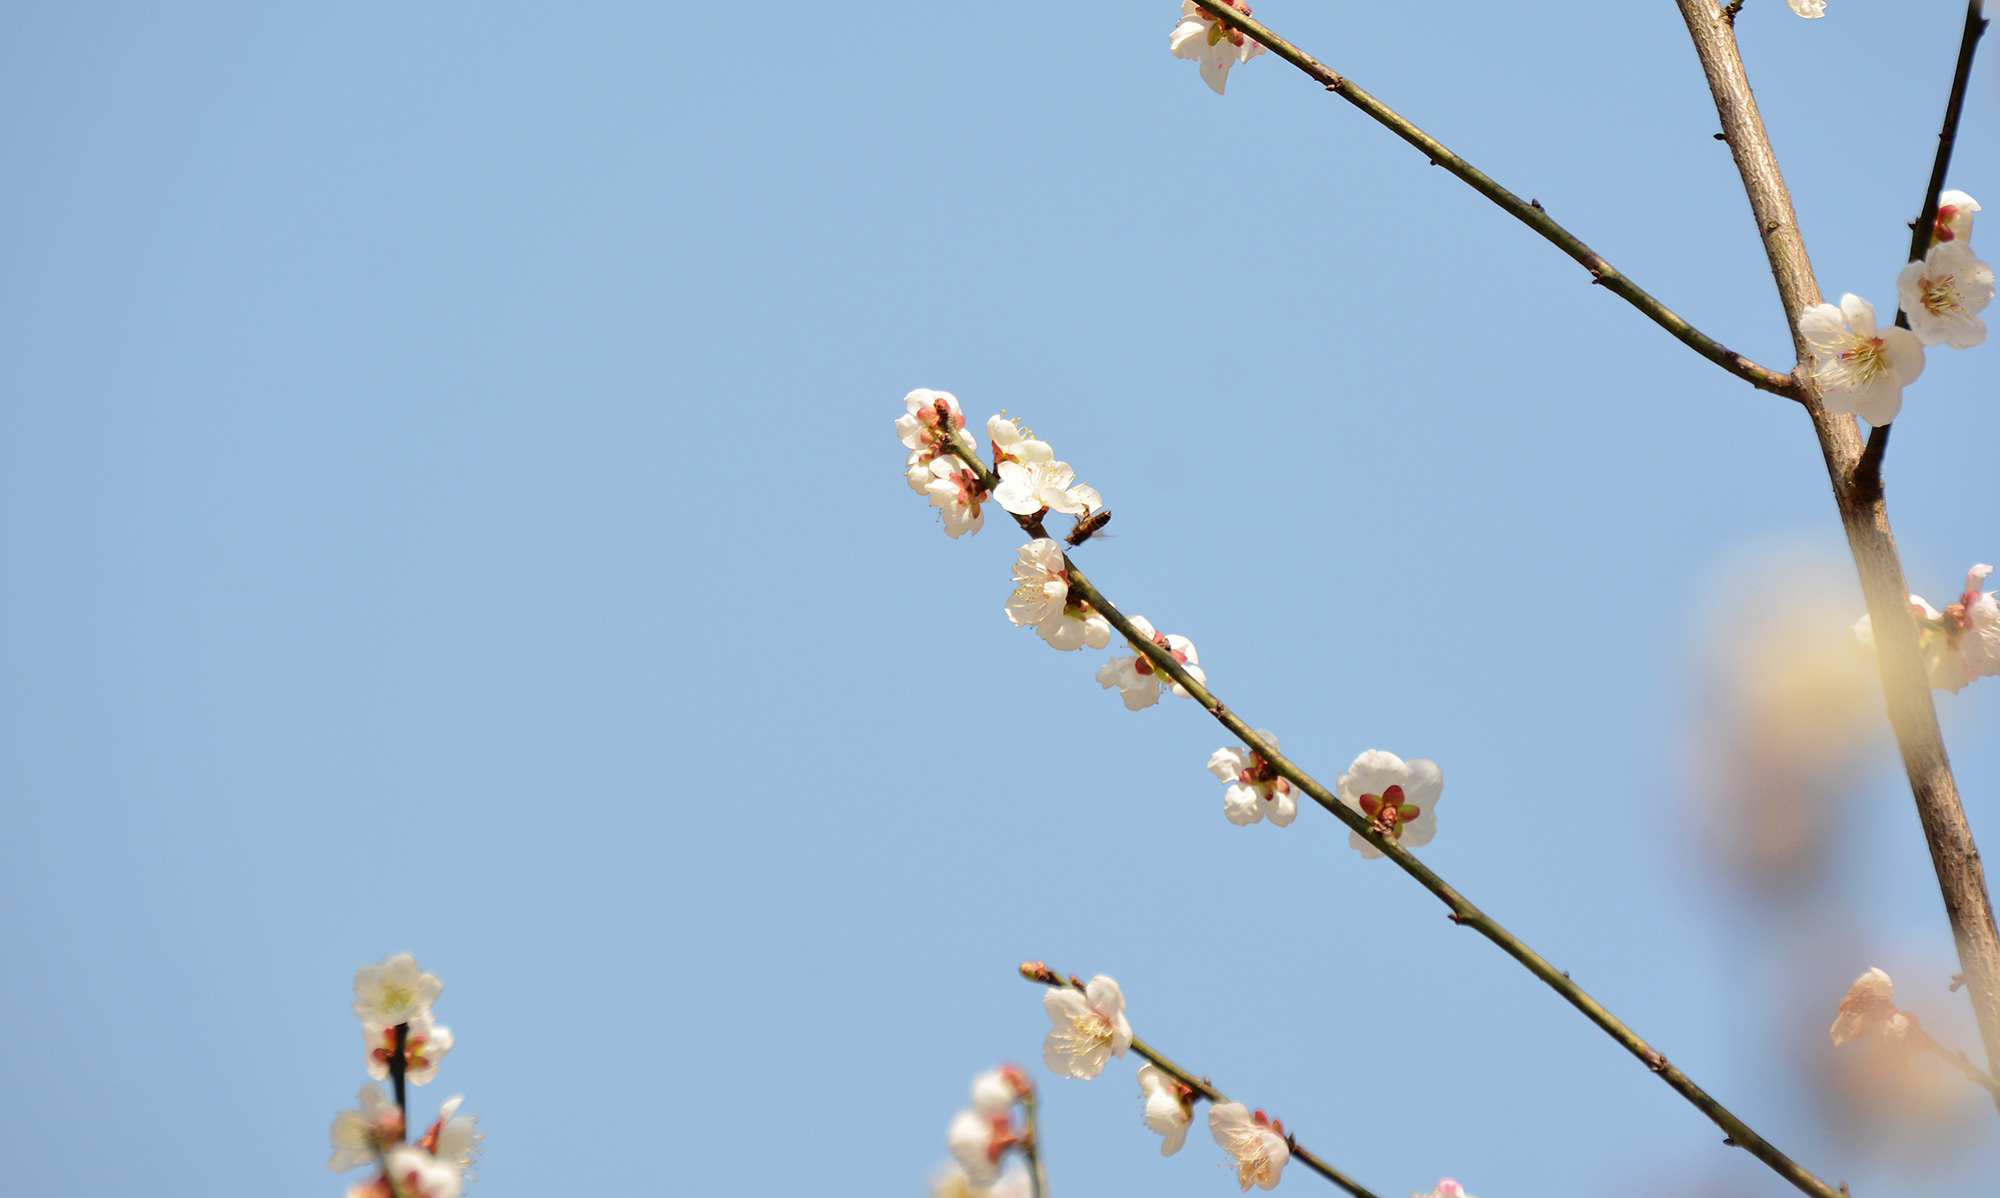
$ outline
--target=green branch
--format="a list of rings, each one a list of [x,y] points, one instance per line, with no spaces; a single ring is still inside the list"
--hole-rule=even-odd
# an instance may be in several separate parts
[[[1441,166],[1511,214],[1591,272],[1593,282],[1618,295],[1690,348],[1725,370],[1763,390],[1789,398],[1800,398],[1794,376],[1772,370],[1708,337],[1613,267],[1600,255],[1548,216],[1537,201],[1521,199],[1362,89],[1243,12],[1229,7],[1226,0],[1193,0],[1202,9],[1249,36],[1425,154],[1433,165]]]
[[[1198,1077],[1161,1054],[1135,1035],[1131,1043],[1131,1050],[1213,1104],[1228,1102],[1227,1098],[1204,1077]],[[1289,1134],[1286,1139],[1291,1156],[1357,1198],[1377,1198],[1370,1191],[1297,1143]],[[1074,978],[1058,974],[1039,961],[1022,964],[1020,971],[1024,978],[1055,988],[1082,990],[1083,986]]]

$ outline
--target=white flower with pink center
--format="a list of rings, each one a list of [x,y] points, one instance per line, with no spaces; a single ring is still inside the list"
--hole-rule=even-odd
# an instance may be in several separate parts
[[[1436,830],[1435,807],[1441,796],[1442,780],[1440,767],[1428,759],[1405,760],[1383,750],[1369,750],[1359,755],[1337,779],[1336,792],[1341,802],[1370,819],[1374,831],[1409,848],[1429,843]],[[1350,831],[1350,844],[1371,860],[1385,854],[1357,831]]]
[[[949,393],[917,388],[905,397],[907,412],[895,422],[899,439],[911,451],[906,460],[906,479],[913,490],[925,493],[941,472],[936,464],[940,459],[951,460],[950,446],[956,441],[970,449],[977,447],[959,435],[965,423],[963,412],[956,398]]]
[[[1265,52],[1264,46],[1229,26],[1190,0],[1183,0],[1181,20],[1170,34],[1170,50],[1174,56],[1199,61],[1201,78],[1219,95],[1224,94],[1228,71],[1232,66]],[[1246,15],[1251,15],[1250,5],[1244,0],[1228,0],[1228,6]]]
[[[1021,516],[1035,516],[1047,510],[1072,515],[1082,515],[1102,506],[1101,498],[1093,488],[1074,482],[1074,471],[1068,463],[1047,459],[1023,457],[999,462],[996,470],[999,480],[994,497],[1008,512]],[[1023,446],[1043,444],[1039,442],[1022,442]]]
[[[435,1023],[431,1015],[426,1013],[408,1021],[403,1048],[407,1082],[417,1085],[427,1084],[435,1076],[439,1063],[452,1047],[453,1038],[449,1028]],[[379,1080],[390,1077],[390,1062],[396,1053],[396,1026],[368,1020],[363,1023],[367,1070],[370,1076]]]
[[[1147,1128],[1164,1137],[1161,1150],[1163,1156],[1170,1156],[1178,1152],[1184,1144],[1192,1118],[1192,1090],[1156,1065],[1149,1062],[1138,1067],[1136,1075],[1144,1101],[1143,1120]]]
[[[1934,245],[1922,260],[1907,264],[1899,274],[1897,284],[1901,306],[1909,321],[1911,332],[1926,346],[1942,344],[1963,350],[1984,342],[1987,328],[1979,315],[1995,296],[1995,274],[1989,265],[1978,259],[1968,244],[1956,241]]]
[[[1067,564],[1060,546],[1052,540],[1038,538],[1021,547],[1013,570],[1016,586],[1004,609],[1010,621],[1017,626],[1033,625],[1044,640],[1058,650],[1077,650],[1087,645],[1098,650],[1108,645],[1111,629],[1108,621],[1081,600],[1069,597]]]
[[[1953,189],[1941,192],[1934,228],[1934,241],[1941,243],[1967,243],[1971,238],[1975,213],[1981,210],[1980,206],[1968,193]]]
[[[2000,602],[1996,602],[1996,593],[1979,590],[1994,567],[1982,563],[1970,568],[1960,599],[1940,612],[1917,594],[1907,596],[1918,626],[1922,659],[1930,686],[1955,692],[1979,677],[2000,674]],[[1873,655],[1872,618],[1864,614],[1850,630],[1854,642],[1864,654]]]
[[[1044,1063],[1059,1076],[1086,1079],[1097,1077],[1110,1056],[1122,1056],[1132,1042],[1132,1031],[1126,1016],[1122,992],[1114,979],[1102,974],[1092,977],[1081,992],[1067,987],[1052,987],[1044,994],[1045,1009],[1053,1029],[1046,1037],[1043,1052]]]
[[[940,457],[930,464],[933,479],[927,487],[930,503],[939,509],[946,534],[954,539],[965,533],[976,533],[983,525],[982,505],[989,497],[975,470],[968,464],[953,457]]]
[[[1009,1113],[989,1115],[974,1109],[964,1109],[954,1117],[947,1130],[947,1143],[953,1156],[975,1189],[991,1186],[999,1178],[1002,1153],[1017,1142]]]
[[[1131,710],[1139,710],[1157,704],[1163,685],[1180,697],[1189,697],[1185,688],[1159,672],[1146,654],[1136,652],[1130,655],[1115,657],[1098,670],[1095,676],[1104,689],[1119,688],[1124,705]],[[1205,684],[1205,674],[1198,664],[1198,653],[1187,638],[1176,635],[1158,633],[1144,617],[1133,617],[1132,622],[1143,637],[1164,649],[1198,682]]]
[[[1920,377],[1925,365],[1923,346],[1912,332],[1897,327],[1877,328],[1874,307],[1856,295],[1846,294],[1838,307],[1823,302],[1800,314],[1797,328],[1813,352],[1813,373],[1829,412],[1856,414],[1876,427],[1891,423],[1900,410],[1903,388]]]
[[[1290,1156],[1290,1147],[1281,1121],[1268,1119],[1262,1109],[1252,1112],[1239,1102],[1212,1104],[1208,1117],[1211,1132],[1218,1144],[1235,1159],[1241,1189],[1246,1192],[1254,1184],[1266,1190],[1274,1189]]]
[[[1216,750],[1208,762],[1209,771],[1226,783],[1224,813],[1229,821],[1240,826],[1246,826],[1267,818],[1276,826],[1287,826],[1295,819],[1298,807],[1297,789],[1284,779],[1260,753],[1247,747],[1230,746]],[[1255,734],[1277,751],[1278,739],[1267,730],[1258,729]]]

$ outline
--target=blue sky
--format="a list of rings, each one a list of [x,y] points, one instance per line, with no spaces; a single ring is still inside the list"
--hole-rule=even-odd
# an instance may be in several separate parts
[[[1447,783],[1430,861],[1781,1146],[1863,1195],[1960,1184],[2000,1168],[1992,1119],[1955,1118],[1929,1166],[1826,1121],[1810,1081],[1839,988],[1875,963],[1940,1036],[1973,1043],[1917,822],[1884,747],[1865,755],[1833,851],[1840,903],[1778,913],[1716,866],[1695,814],[1707,648],[1770,575],[1820,579],[1832,609],[1861,611],[1819,457],[1802,413],[1709,367],[1512,220],[1272,57],[1237,68],[1222,99],[1166,52],[1171,0],[1036,8],[743,2],[688,11],[641,4],[13,5],[0,23],[0,555],[10,564],[0,596],[0,944],[9,959],[5,1169],[22,1191],[333,1194],[324,1128],[364,1078],[347,992],[355,965],[409,950],[447,982],[437,1013],[459,1043],[416,1109],[462,1091],[490,1134],[476,1195],[577,1191],[919,1193],[972,1073],[1008,1057],[1035,1066],[1045,1021],[1019,960],[1120,978],[1136,1029],[1387,1196],[1455,1175],[1479,1196],[1788,1193],[1624,1054],[1316,811],[1286,829],[1229,826],[1204,761],[1225,735],[1188,703],[1129,714],[1091,679],[1100,654],[1057,655],[1001,617],[1015,537],[1000,523],[953,543],[904,483],[890,422],[917,385],[1022,417],[1104,494],[1117,519],[1081,556],[1113,600],[1196,642],[1217,693],[1326,780],[1367,747],[1440,761]],[[1671,4],[1426,7],[1269,1],[1257,14],[1549,212],[1695,324],[1771,366],[1789,366],[1789,337],[1687,37]],[[1739,33],[1822,286],[1888,308],[1927,171],[1963,8],[1837,0],[1820,22],[1750,0]],[[2000,555],[1989,477],[1999,371],[1992,346],[1936,352],[1897,423],[1887,485],[1912,588],[1942,603],[1970,563]],[[1229,1193],[1207,1142],[1162,1161],[1124,1061],[1094,1083],[1045,1079],[1045,1143],[1057,1192]],[[1975,833],[2000,838],[2000,682],[1939,699]],[[1951,184],[2000,197],[2000,77],[1989,52],[1974,77]]]

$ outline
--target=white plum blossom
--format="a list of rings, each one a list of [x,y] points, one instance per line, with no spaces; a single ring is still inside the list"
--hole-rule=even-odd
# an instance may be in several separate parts
[[[1880,1047],[1895,1047],[1916,1029],[1915,1017],[1908,1012],[1898,1010],[1893,1001],[1893,982],[1880,968],[1871,968],[1854,981],[1840,1003],[1836,1019],[1830,1029],[1830,1038],[1836,1047],[1855,1041],[1875,1039]]]
[[[992,1184],[977,1185],[962,1166],[954,1162],[943,1166],[931,1179],[931,1198],[1030,1198],[1031,1184],[1027,1169],[1018,1163],[1010,1165]]]
[[[1973,228],[1973,213],[1981,210],[1980,205],[1967,193],[1954,189],[1941,193],[1934,228],[1934,241],[1942,243],[1968,243],[1971,237]]]
[[[1971,348],[1986,340],[1985,322],[1976,314],[1988,307],[1996,292],[1993,268],[1976,257],[1969,245],[1956,241],[1934,245],[1924,259],[1907,264],[1899,274],[1897,284],[1901,305],[1908,318],[1911,332],[1926,346],[1942,344],[1961,349]]]
[[[1420,1194],[1412,1191],[1411,1198],[1475,1198],[1468,1194],[1456,1180],[1444,1177],[1431,1192]],[[1821,15],[1816,13],[1802,13],[1802,15]],[[1798,0],[1794,0],[1794,7],[1798,7]],[[1816,4],[1821,0],[1813,0]]]
[[[905,396],[906,414],[896,419],[895,424],[899,439],[905,447],[913,450],[938,449],[951,440],[951,436],[963,428],[965,419],[962,408],[953,394],[920,387]]]
[[[354,981],[356,1001],[351,1005],[355,1015],[365,1021],[372,1021],[391,1026],[425,1015],[442,990],[442,983],[435,975],[419,971],[413,955],[404,953],[358,969]]]
[[[1788,0],[1789,6],[1797,15],[1807,18],[1819,18],[1824,16],[1826,0]],[[1456,1186],[1456,1182],[1450,1182],[1451,1185]],[[1441,1186],[1447,1183],[1440,1183]]]
[[[1011,1119],[1012,1109],[1021,1096],[1030,1090],[1031,1085],[1023,1072],[1014,1065],[1002,1065],[975,1076],[971,1086],[971,1095],[974,1111],[985,1117],[1003,1116]]]
[[[1979,677],[2000,674],[2000,602],[1996,602],[1996,593],[1979,590],[1994,567],[1981,563],[1968,570],[1965,587],[1958,601],[1939,611],[1917,594],[1907,596],[1918,625],[1922,660],[1930,686],[1955,692]],[[1864,654],[1873,655],[1872,617],[1864,614],[1850,630],[1853,641]]]
[[[926,488],[931,504],[939,509],[946,534],[954,539],[965,533],[976,533],[983,525],[982,504],[988,497],[976,471],[968,464],[954,458],[940,457],[929,466],[933,478]]]
[[[471,1169],[480,1150],[479,1143],[485,1134],[477,1130],[477,1115],[457,1115],[463,1096],[454,1096],[442,1104],[437,1118],[418,1142],[421,1147],[441,1160],[453,1163],[468,1180],[472,1178]]]
[[[1132,1041],[1132,1031],[1124,1012],[1125,1002],[1117,982],[1102,973],[1091,978],[1082,992],[1066,987],[1051,987],[1044,996],[1045,1009],[1053,1028],[1044,1041],[1043,1058],[1050,1070],[1061,1076],[1085,1079],[1097,1077],[1111,1055],[1123,1056]]]
[[[990,1116],[973,1109],[966,1109],[957,1113],[948,1128],[947,1145],[974,1188],[990,1187],[1000,1176],[999,1161],[1004,1150],[1014,1142],[1010,1117],[1005,1114]]]
[[[1161,1150],[1162,1156],[1170,1156],[1178,1152],[1183,1145],[1192,1119],[1190,1091],[1180,1082],[1149,1061],[1139,1067],[1136,1074],[1144,1104],[1143,1121],[1148,1128],[1164,1137]]]
[[[1088,486],[1074,483],[1074,471],[1068,463],[1040,458],[1022,458],[1000,462],[996,471],[1000,480],[993,496],[1008,512],[1021,516],[1035,516],[1046,509],[1070,515],[1082,515],[1103,505],[1098,492]],[[1040,442],[1021,442],[1022,445],[1040,445]]]
[[[370,1083],[360,1088],[357,1109],[345,1109],[336,1114],[330,1130],[330,1139],[333,1151],[328,1168],[337,1172],[374,1164],[382,1153],[402,1139],[404,1115],[396,1105],[388,1101],[381,1087]]]
[[[417,1085],[427,1084],[434,1077],[440,1062],[453,1046],[453,1038],[449,1028],[435,1023],[431,1015],[427,1012],[409,1020],[404,1046],[407,1082]],[[395,1056],[396,1026],[371,1019],[363,1022],[367,1069],[371,1077],[381,1080],[390,1077],[390,1061]]]
[[[1124,705],[1131,710],[1139,710],[1157,704],[1163,685],[1179,697],[1190,697],[1184,687],[1158,672],[1149,658],[1142,653],[1115,657],[1099,669],[1095,676],[1104,689],[1119,688]],[[1143,636],[1163,648],[1198,682],[1206,684],[1205,674],[1198,664],[1198,652],[1187,638],[1176,635],[1158,633],[1146,619],[1134,616],[1132,622]]]
[[[1828,411],[1855,414],[1876,426],[1890,424],[1900,410],[1903,388],[1921,375],[1925,364],[1923,346],[1912,332],[1892,326],[1878,329],[1873,306],[1855,295],[1845,294],[1839,307],[1822,302],[1799,315],[1798,328],[1814,354],[1813,372]]]
[[[454,1162],[439,1159],[423,1149],[412,1145],[402,1145],[391,1150],[385,1157],[385,1168],[397,1198],[459,1198],[463,1190],[463,1179]]]
[[[1219,95],[1224,93],[1229,67],[1266,52],[1264,46],[1240,32],[1229,27],[1190,0],[1183,0],[1181,20],[1170,34],[1170,50],[1174,56],[1199,61],[1201,78]],[[1227,0],[1228,6],[1250,16],[1251,7],[1243,0]]]
[[[1295,819],[1297,812],[1297,791],[1288,780],[1282,778],[1261,754],[1247,747],[1226,746],[1213,753],[1206,767],[1218,778],[1229,784],[1225,792],[1224,814],[1229,821],[1242,827],[1267,818],[1276,826],[1287,826]],[[1259,728],[1255,734],[1276,750],[1279,742],[1273,733]]]
[[[1435,808],[1441,794],[1442,780],[1440,768],[1427,758],[1406,761],[1387,751],[1369,750],[1359,755],[1347,770],[1337,776],[1336,795],[1346,806],[1370,818],[1375,831],[1410,848],[1428,843],[1436,831]],[[1350,831],[1350,844],[1371,859],[1385,855],[1357,831]]]
[[[1007,462],[1047,462],[1053,460],[1053,450],[1047,443],[1034,438],[1031,432],[1024,432],[1015,420],[1002,415],[991,416],[987,423],[987,435],[992,448],[995,469]]]
[[[1042,639],[1058,650],[1077,650],[1087,645],[1096,650],[1108,646],[1111,629],[1107,620],[1082,600],[1071,600],[1068,593],[1068,574],[1062,548],[1052,540],[1038,538],[1018,548],[1018,560],[1013,570],[1016,586],[1004,609],[1010,621],[1017,626],[1034,625]]]
[[[1269,1120],[1262,1110],[1252,1112],[1238,1101],[1210,1105],[1209,1125],[1216,1142],[1236,1159],[1240,1188],[1247,1192],[1253,1183],[1266,1190],[1274,1189],[1290,1156],[1290,1148],[1281,1121]]]

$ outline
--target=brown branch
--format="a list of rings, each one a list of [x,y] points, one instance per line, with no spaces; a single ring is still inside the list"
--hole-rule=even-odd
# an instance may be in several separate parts
[[[1202,9],[1261,44],[1425,154],[1433,164],[1443,167],[1563,251],[1591,273],[1593,282],[1621,297],[1697,353],[1760,389],[1796,400],[1797,383],[1793,376],[1768,369],[1706,335],[1617,270],[1581,240],[1547,215],[1538,202],[1518,197],[1380,101],[1248,15],[1228,6],[1227,0],[1193,0]]]
[[[1803,402],[1813,422],[1872,619],[1877,666],[1891,721],[1929,848],[1992,1073],[2000,1073],[2000,942],[1982,867],[1958,793],[1936,717],[1902,569],[1879,485],[1865,492],[1854,481],[1864,449],[1853,416],[1827,413],[1807,367],[1796,372]],[[1749,198],[1801,363],[1811,358],[1798,324],[1800,313],[1822,300],[1800,235],[1791,201],[1747,80],[1733,32],[1711,0],[1677,0],[1694,43]]]

